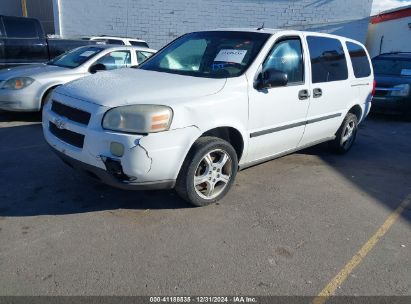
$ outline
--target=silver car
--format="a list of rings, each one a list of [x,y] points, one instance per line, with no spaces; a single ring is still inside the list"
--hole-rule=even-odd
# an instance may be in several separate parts
[[[59,56],[46,64],[30,65],[0,70],[0,109],[10,111],[40,111],[43,105],[50,99],[52,90],[61,85],[74,80],[100,71],[111,70],[138,65],[157,51],[143,47],[129,46],[101,45],[91,45],[77,48]]]

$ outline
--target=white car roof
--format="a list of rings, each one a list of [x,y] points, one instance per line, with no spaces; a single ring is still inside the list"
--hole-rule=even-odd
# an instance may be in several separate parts
[[[89,38],[91,39],[89,40],[100,39],[107,39],[124,40],[133,41],[142,42],[146,42],[146,41],[139,39],[123,37],[107,36],[93,36]]]
[[[203,32],[210,31],[233,31],[244,32],[261,33],[265,33],[273,35],[280,32],[286,33],[291,35],[293,34],[297,34],[302,33],[305,35],[310,35],[326,37],[341,39],[341,38],[350,41],[356,41],[349,38],[341,36],[325,33],[318,32],[304,31],[289,29],[278,29],[264,28],[260,29],[254,28],[216,28],[218,29],[208,30],[203,30],[205,31]]]

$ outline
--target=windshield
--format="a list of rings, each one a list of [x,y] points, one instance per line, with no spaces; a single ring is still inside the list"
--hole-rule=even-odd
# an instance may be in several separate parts
[[[188,34],[180,37],[144,63],[139,68],[145,70],[158,71],[199,77],[216,78],[226,78],[240,76],[249,67],[263,46],[270,36],[270,34],[263,33],[243,32],[233,32],[213,31],[211,32],[200,32]]]
[[[411,60],[399,59],[375,59],[372,61],[373,65],[375,74],[389,75],[402,76],[411,76]]]
[[[79,66],[90,59],[103,50],[103,48],[92,46],[89,47],[80,47],[65,53],[48,62],[49,65],[53,65],[62,67],[71,68],[75,68]]]

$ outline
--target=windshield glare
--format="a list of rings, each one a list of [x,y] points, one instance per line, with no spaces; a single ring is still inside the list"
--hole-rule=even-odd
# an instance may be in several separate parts
[[[199,77],[218,78],[227,78],[240,76],[251,64],[263,46],[270,36],[270,34],[263,33],[243,32],[231,32],[215,31],[213,32],[203,32],[193,33],[182,36],[144,63],[139,68],[146,70],[158,71]]]
[[[373,63],[373,66],[375,74],[389,75],[402,76],[411,76],[411,60],[395,59],[374,59],[372,63]]]
[[[82,47],[70,51],[63,54],[48,62],[49,65],[53,65],[62,67],[71,68],[75,68],[79,66],[93,57],[99,53],[104,49],[96,47]]]

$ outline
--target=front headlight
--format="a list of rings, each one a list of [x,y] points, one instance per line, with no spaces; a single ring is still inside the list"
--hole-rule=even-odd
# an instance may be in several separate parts
[[[410,91],[410,85],[408,84],[401,84],[393,87],[394,91],[391,91],[390,95],[392,96],[399,97],[404,97],[409,95]]]
[[[133,133],[151,133],[164,131],[168,130],[171,124],[173,114],[172,109],[166,106],[158,105],[131,105],[129,106],[121,106],[110,110],[106,112],[103,118],[102,125],[104,129],[122,132]]]
[[[4,89],[8,89],[17,90],[22,89],[30,85],[34,82],[34,79],[33,79],[29,77],[18,77],[7,80],[3,85],[2,88]]]

